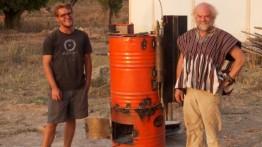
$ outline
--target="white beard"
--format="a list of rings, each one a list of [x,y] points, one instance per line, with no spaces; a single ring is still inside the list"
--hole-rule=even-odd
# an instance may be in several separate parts
[[[212,29],[213,23],[206,23],[202,22],[204,23],[199,23],[197,26],[197,28],[201,31],[208,31],[211,27]]]

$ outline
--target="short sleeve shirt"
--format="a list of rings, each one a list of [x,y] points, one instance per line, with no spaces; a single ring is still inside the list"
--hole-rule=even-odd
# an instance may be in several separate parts
[[[182,71],[180,75],[177,80],[175,88],[187,88],[187,87],[210,92],[214,94],[216,93],[220,85],[221,81],[218,76],[220,73],[227,54],[233,47],[241,43],[234,37],[228,33],[220,29],[215,28],[204,36],[205,37],[200,37],[198,31],[195,27],[194,29],[188,31],[178,38],[177,43],[180,50],[183,55],[183,62]]]
[[[72,90],[80,88],[85,83],[84,54],[91,54],[92,50],[89,38],[85,32],[75,29],[72,34],[66,34],[57,29],[46,37],[43,44],[43,55],[52,55],[52,61],[51,65],[54,76],[58,86],[62,90]]]

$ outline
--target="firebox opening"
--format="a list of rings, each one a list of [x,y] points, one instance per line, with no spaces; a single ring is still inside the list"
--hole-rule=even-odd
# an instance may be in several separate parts
[[[121,144],[133,145],[134,143],[133,128],[134,130],[133,125],[123,124],[117,123],[112,121],[112,129],[113,141]]]

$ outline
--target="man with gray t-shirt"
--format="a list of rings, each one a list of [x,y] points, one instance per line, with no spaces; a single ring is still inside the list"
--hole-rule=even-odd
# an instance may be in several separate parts
[[[59,24],[59,28],[47,36],[43,44],[43,69],[51,90],[51,96],[48,102],[48,121],[45,128],[45,133],[43,139],[43,147],[50,147],[54,139],[56,128],[59,123],[65,122],[64,137],[64,147],[70,147],[74,136],[76,124],[76,119],[81,119],[88,116],[88,98],[87,94],[90,86],[92,66],[91,57],[90,55],[92,51],[91,45],[88,36],[85,32],[78,30],[73,27],[73,11],[70,4],[60,4],[55,7],[54,12],[56,19]]]

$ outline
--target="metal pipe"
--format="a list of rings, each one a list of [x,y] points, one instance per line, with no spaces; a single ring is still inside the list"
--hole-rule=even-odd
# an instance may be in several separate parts
[[[163,40],[162,42],[163,37],[161,36],[157,36],[155,37],[156,45],[155,49],[156,51],[156,64],[157,78],[157,82],[161,82],[159,83],[163,82],[164,78],[164,74],[163,72],[164,66],[163,55],[164,57],[163,48]]]

